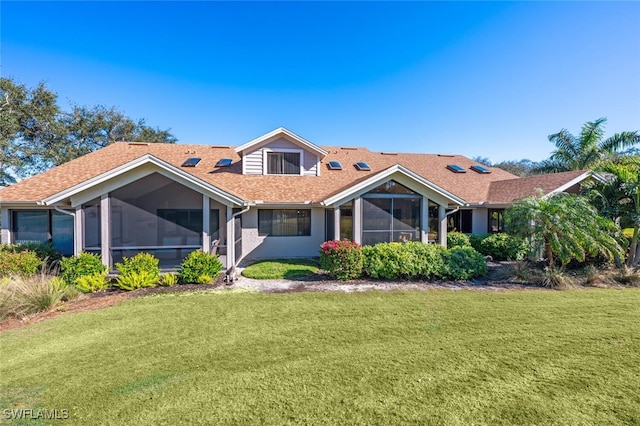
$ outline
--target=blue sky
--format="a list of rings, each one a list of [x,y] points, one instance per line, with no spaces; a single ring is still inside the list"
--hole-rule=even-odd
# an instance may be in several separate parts
[[[607,134],[640,128],[640,3],[634,2],[276,2],[46,2],[0,2],[1,74],[33,87],[41,80],[58,93],[62,107],[69,103],[114,106],[133,118],[145,118],[149,125],[170,129],[182,143],[240,145],[281,125],[319,145],[363,146],[382,151],[448,153],[487,157],[494,161],[528,158],[536,161],[546,158],[554,147],[546,138],[564,127],[577,134],[583,123],[604,116],[608,118]]]

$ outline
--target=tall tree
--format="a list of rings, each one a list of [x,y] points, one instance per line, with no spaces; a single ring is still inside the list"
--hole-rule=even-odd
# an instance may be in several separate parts
[[[533,170],[537,173],[552,173],[576,170],[595,169],[602,161],[610,161],[620,154],[621,149],[630,147],[640,142],[640,133],[636,131],[618,133],[604,140],[604,129],[607,118],[600,118],[596,120],[585,123],[582,128],[579,136],[575,136],[565,129],[548,137],[549,141],[555,144],[556,148],[552,153],[549,159],[543,161]]]
[[[50,90],[42,82],[33,90],[8,78],[0,78],[0,186],[14,183],[17,179],[29,176],[68,161],[117,141],[137,141],[175,143],[177,139],[167,130],[147,126],[144,119],[133,120],[114,108],[100,105],[91,107],[72,105],[70,111],[64,111],[58,106],[56,93]]]
[[[612,234],[617,228],[611,220],[599,216],[596,210],[585,197],[561,193],[548,197],[540,195],[525,198],[505,210],[505,230],[511,234],[526,238],[531,241],[534,253],[542,252],[551,267],[555,266],[556,256],[563,265],[573,259],[584,261],[587,254],[592,255],[600,254],[610,259],[614,259],[621,256],[623,250]]]
[[[616,162],[608,162],[600,164],[599,171],[605,177],[604,181],[593,181],[585,188],[585,192],[601,215],[609,218],[617,222],[623,227],[631,227],[633,230],[626,262],[627,266],[636,268],[640,262],[640,247],[638,243],[640,238],[640,156],[627,156]]]

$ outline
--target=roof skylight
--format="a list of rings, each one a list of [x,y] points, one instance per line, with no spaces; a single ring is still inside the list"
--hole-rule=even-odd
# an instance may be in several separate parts
[[[455,173],[466,173],[466,170],[463,168],[455,164],[450,164],[446,166],[446,168]]]
[[[222,158],[216,163],[215,167],[229,167],[232,163],[233,160],[229,158]]]
[[[182,165],[182,167],[196,167],[196,166],[201,160],[201,158],[197,157],[190,157],[192,158],[188,158]]]
[[[492,171],[480,165],[474,165],[470,168],[474,171],[478,173],[484,174],[488,174]]]
[[[371,169],[369,165],[365,162],[358,162],[353,165],[355,166],[357,170],[362,171],[370,171]]]
[[[331,170],[342,170],[342,166],[340,162],[338,161],[329,161],[328,164],[328,168]]]

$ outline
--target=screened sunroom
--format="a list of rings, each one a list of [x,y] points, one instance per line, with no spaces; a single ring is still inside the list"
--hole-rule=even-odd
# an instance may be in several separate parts
[[[125,257],[130,257],[140,252],[150,253],[159,259],[161,268],[176,268],[191,251],[203,249],[203,237],[208,235],[209,249],[215,246],[216,254],[226,256],[226,227],[220,225],[225,223],[226,206],[207,198],[209,206],[204,206],[202,194],[184,186],[158,173],[154,173],[110,192],[107,198],[97,198],[82,205],[83,225],[83,251],[103,253],[106,245],[111,266]],[[102,208],[108,207],[108,215],[102,214]],[[103,244],[105,236],[108,240],[108,244]],[[109,229],[103,229],[106,223]]]

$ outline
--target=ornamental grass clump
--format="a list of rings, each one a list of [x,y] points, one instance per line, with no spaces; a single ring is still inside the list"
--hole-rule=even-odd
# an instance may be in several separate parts
[[[321,268],[337,279],[342,280],[349,280],[358,278],[362,275],[363,267],[363,258],[362,247],[356,242],[345,240],[340,241],[335,240],[326,242],[321,245],[320,256],[320,262]]]

